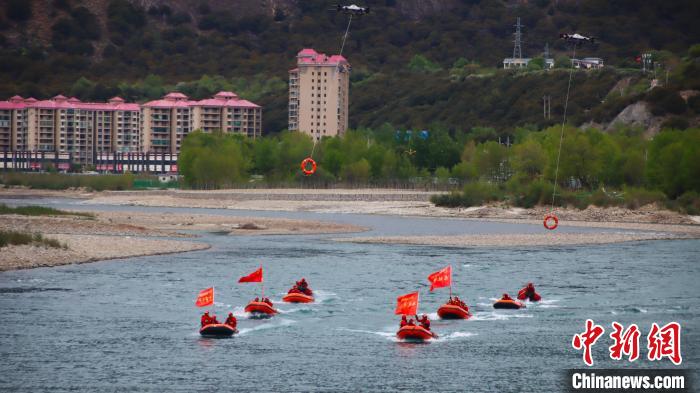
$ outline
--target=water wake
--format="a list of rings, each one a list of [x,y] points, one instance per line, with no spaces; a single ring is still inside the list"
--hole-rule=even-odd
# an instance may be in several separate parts
[[[254,327],[249,328],[245,328],[239,329],[238,335],[241,336],[255,331],[271,329],[276,328],[289,326],[297,322],[289,319],[280,318],[276,318],[273,322],[268,323],[264,323]]]

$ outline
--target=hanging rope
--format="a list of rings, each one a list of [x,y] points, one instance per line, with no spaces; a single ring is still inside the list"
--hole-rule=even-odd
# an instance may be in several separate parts
[[[553,189],[552,201],[550,211],[554,210],[555,197],[556,193],[556,189],[558,181],[558,175],[562,146],[568,106],[570,90],[571,89],[572,77],[574,69],[574,61],[576,50],[576,44],[573,44],[573,50],[571,59],[572,63],[569,75],[567,91],[565,101],[565,105],[561,130],[558,153],[557,157],[555,173],[555,177]]]
[[[343,38],[341,47],[339,55],[343,56],[342,55],[346,40],[349,33],[350,23],[351,25],[353,15],[351,13],[350,16],[348,24]]]

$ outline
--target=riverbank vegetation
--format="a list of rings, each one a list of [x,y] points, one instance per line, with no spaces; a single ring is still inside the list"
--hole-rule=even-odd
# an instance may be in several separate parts
[[[66,249],[68,248],[66,244],[61,244],[58,240],[46,238],[38,233],[33,234],[24,232],[14,231],[4,231],[0,230],[0,248],[11,245],[32,245]]]
[[[350,131],[341,137],[325,138],[315,144],[309,136],[299,133],[285,132],[275,136],[252,140],[233,135],[194,132],[185,139],[178,164],[186,187],[212,189],[260,183],[266,186],[294,185],[307,187],[360,186],[453,189],[452,193],[433,198],[436,204],[444,206],[470,206],[492,201],[505,201],[513,205],[526,207],[551,203],[561,128],[556,126],[540,130],[516,129],[512,139],[499,140],[494,129],[478,128],[466,135],[453,136],[446,130],[438,128],[420,131],[400,130],[387,125],[375,130],[366,129]],[[621,128],[611,133],[565,127],[558,176],[558,191],[553,204],[583,207],[590,205],[639,207],[653,202],[694,214],[700,213],[700,129],[664,130],[652,140],[645,139],[640,129]],[[301,160],[313,154],[319,168],[313,176],[303,176],[299,167]]]
[[[11,214],[31,216],[77,216],[89,218],[94,218],[94,214],[86,212],[74,212],[61,210],[48,207],[31,205],[27,206],[22,206],[12,207],[0,203],[0,215]]]
[[[53,173],[0,172],[0,185],[9,186],[18,186],[36,189],[58,190],[75,189],[84,189],[88,191],[116,191],[138,189],[161,189],[179,187],[178,181],[172,181],[165,183],[160,182],[156,176],[150,175],[136,175],[128,173],[124,174],[75,174]]]

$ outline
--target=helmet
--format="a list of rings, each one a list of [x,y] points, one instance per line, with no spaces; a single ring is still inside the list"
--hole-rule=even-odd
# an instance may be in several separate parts
[[[228,316],[229,314],[229,316],[233,316],[232,313],[233,312],[229,312]]]
[[[206,315],[210,314],[209,313],[208,309],[207,312],[206,310],[204,314]]]

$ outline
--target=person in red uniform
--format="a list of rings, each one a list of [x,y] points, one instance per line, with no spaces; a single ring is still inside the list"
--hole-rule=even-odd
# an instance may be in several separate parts
[[[401,322],[400,321],[400,326],[401,328],[407,325],[408,324],[407,319],[405,315],[402,315]]]
[[[528,299],[533,302],[541,300],[541,296],[536,292],[534,285],[530,282],[524,288],[520,290],[518,294],[518,298],[519,300],[523,300]]]
[[[427,330],[430,330],[430,322],[426,314],[423,314],[421,319],[417,319],[419,318],[416,315],[416,319],[420,321],[420,325]]]
[[[201,318],[201,325],[202,327],[207,325],[211,323],[211,318],[209,314],[209,311],[205,311]]]
[[[210,320],[210,324],[220,324],[220,323],[217,319],[216,315],[212,315]]]
[[[266,298],[262,301],[265,303],[271,306],[273,306],[273,304],[269,298]]]
[[[502,300],[507,300],[512,301],[513,299],[506,293],[504,293],[501,299]]]
[[[298,290],[306,295],[310,296],[312,295],[312,291],[309,289],[307,281],[306,282],[305,278],[302,278],[299,283],[298,287]]]
[[[237,320],[234,315],[230,312],[225,322],[225,324],[235,329],[237,325]]]

